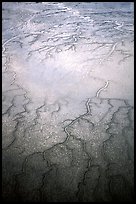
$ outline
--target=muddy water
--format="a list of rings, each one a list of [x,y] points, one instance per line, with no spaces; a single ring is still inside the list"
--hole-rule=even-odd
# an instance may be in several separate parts
[[[134,50],[133,3],[104,3],[66,2],[62,3],[44,2],[40,3],[24,2],[8,2],[3,4],[2,16],[3,20],[2,25],[2,95],[3,131],[2,135],[3,151],[3,200],[44,201],[69,201],[73,202],[81,201],[85,202],[92,201],[133,201],[133,132],[134,64]]]

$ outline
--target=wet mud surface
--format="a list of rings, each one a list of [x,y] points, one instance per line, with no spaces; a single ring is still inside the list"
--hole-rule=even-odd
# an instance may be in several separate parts
[[[132,201],[134,196],[134,168],[134,111],[133,94],[134,84],[133,74],[134,70],[133,9],[133,3],[110,3],[98,3],[72,2],[57,3],[49,2],[45,3],[25,2],[2,2],[2,9],[2,172],[2,192],[4,201],[18,201],[77,202]]]

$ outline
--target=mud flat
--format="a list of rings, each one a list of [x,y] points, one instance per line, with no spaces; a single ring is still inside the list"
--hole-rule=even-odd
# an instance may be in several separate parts
[[[3,20],[2,33],[2,127],[2,168],[3,172],[2,176],[3,196],[3,201],[19,201],[76,202],[129,201],[133,201],[134,155],[134,73],[133,3],[113,3],[95,3],[75,2],[57,3],[49,2],[36,4],[31,2],[2,2],[2,16]]]

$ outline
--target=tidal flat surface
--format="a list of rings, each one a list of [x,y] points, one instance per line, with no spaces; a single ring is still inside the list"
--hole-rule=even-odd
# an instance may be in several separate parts
[[[2,192],[4,201],[25,201],[66,202],[90,202],[133,201],[134,193],[134,104],[134,4],[127,2],[98,2],[39,2],[2,2],[2,9],[2,172]]]

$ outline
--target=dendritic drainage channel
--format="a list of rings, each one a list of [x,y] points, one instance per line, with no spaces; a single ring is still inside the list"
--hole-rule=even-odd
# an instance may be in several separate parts
[[[134,201],[134,129],[133,80],[133,4],[108,3],[66,2],[62,3],[54,2],[3,2],[2,7],[3,22],[2,57],[2,195],[4,201],[80,202],[89,202]]]

